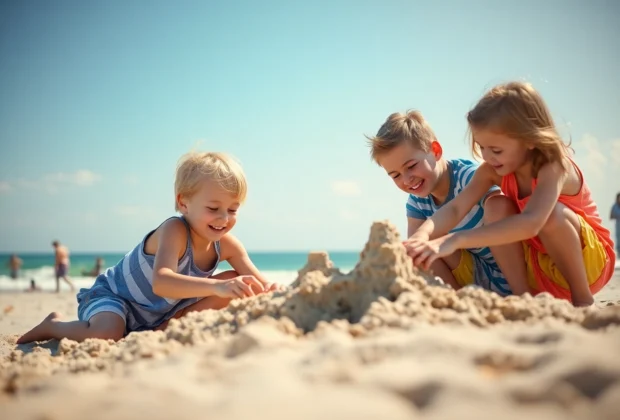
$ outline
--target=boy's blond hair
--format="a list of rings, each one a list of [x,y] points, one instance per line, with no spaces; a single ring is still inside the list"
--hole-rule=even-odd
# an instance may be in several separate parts
[[[432,129],[421,113],[416,110],[410,110],[405,113],[394,113],[389,116],[374,137],[367,137],[369,145],[371,149],[370,153],[373,160],[378,163],[377,158],[384,153],[389,151],[403,142],[408,142],[414,147],[425,152],[430,152],[432,141],[436,141],[436,137]]]
[[[533,176],[537,176],[539,169],[546,163],[555,162],[559,163],[565,171],[569,169],[567,161],[571,147],[563,142],[555,126],[551,113],[542,97],[530,83],[515,81],[495,86],[487,92],[467,115],[467,119],[470,129],[486,129],[503,134],[520,141],[524,144],[533,148],[531,152]],[[480,149],[472,133],[471,140],[472,152],[477,157],[481,157]]]
[[[200,187],[200,182],[206,178],[216,181],[222,188],[237,197],[241,204],[245,200],[247,192],[247,181],[243,170],[239,163],[231,156],[224,153],[214,152],[198,152],[192,151],[182,156],[179,160],[177,167],[175,181],[175,198],[179,195],[189,197],[196,193]],[[178,204],[175,200],[175,210],[179,210]]]

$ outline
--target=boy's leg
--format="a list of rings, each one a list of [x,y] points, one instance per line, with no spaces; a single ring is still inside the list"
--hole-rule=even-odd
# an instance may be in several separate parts
[[[59,339],[66,338],[77,341],[82,341],[88,338],[94,338],[119,340],[123,337],[125,329],[125,320],[119,315],[113,312],[100,312],[96,314],[88,321],[80,321],[62,322],[58,313],[54,312],[49,315],[38,325],[17,340],[17,344],[54,339]]]
[[[572,301],[575,306],[589,306],[595,302],[589,287],[582,251],[581,224],[579,217],[571,209],[558,202],[538,235],[549,256],[564,277],[570,288]]]
[[[529,291],[527,280],[527,270],[522,242],[514,243],[500,246],[490,247],[491,252],[508,283],[513,294],[517,295],[521,295]],[[487,199],[484,204],[484,212],[483,221],[485,225],[488,225],[513,215],[518,214],[518,208],[510,199],[502,195],[496,195]]]
[[[456,279],[453,273],[453,270],[456,270],[460,263],[462,251],[460,249],[454,253],[444,258],[436,260],[431,266],[431,269],[434,275],[439,276],[445,283],[450,285],[453,289],[458,290],[461,286]]]
[[[72,282],[68,276],[69,275],[65,275],[62,277],[65,282],[70,286],[70,290],[73,291],[75,290],[74,284]]]

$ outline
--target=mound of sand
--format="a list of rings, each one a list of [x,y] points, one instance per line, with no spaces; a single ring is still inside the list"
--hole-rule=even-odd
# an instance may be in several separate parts
[[[613,306],[602,309],[576,309],[568,302],[546,295],[505,298],[472,286],[456,291],[436,284],[432,277],[413,268],[395,228],[384,221],[372,225],[369,239],[355,268],[347,275],[337,270],[324,252],[311,253],[290,289],[233,302],[223,310],[192,313],[181,319],[171,321],[166,331],[132,333],[119,342],[92,340],[78,343],[68,340],[17,347],[0,365],[5,409],[16,418],[33,418],[55,410],[59,418],[113,418],[139,408],[141,416],[186,418],[201,413],[244,419],[257,413],[276,418],[447,418],[488,418],[500,416],[546,415],[552,418],[576,418],[612,415],[620,406],[620,307]],[[99,408],[111,403],[112,410],[92,410],[93,403]],[[81,397],[66,402],[77,391]]]

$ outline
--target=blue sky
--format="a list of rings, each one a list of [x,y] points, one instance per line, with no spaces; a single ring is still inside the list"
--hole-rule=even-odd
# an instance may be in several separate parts
[[[620,4],[611,0],[579,1],[334,1],[296,2],[267,0],[262,2],[74,1],[4,1],[0,7],[0,252],[50,251],[50,240],[58,239],[77,251],[127,251],[174,211],[173,176],[177,158],[192,148],[230,152],[242,162],[249,180],[249,195],[234,231],[250,250],[361,250],[373,220],[389,219],[405,233],[405,194],[396,189],[383,171],[369,160],[364,134],[373,135],[390,112],[419,108],[433,126],[449,157],[469,157],[464,115],[489,86],[512,79],[529,80],[542,92],[565,136],[572,139],[576,155],[608,227],[609,210],[620,187],[620,27]]]

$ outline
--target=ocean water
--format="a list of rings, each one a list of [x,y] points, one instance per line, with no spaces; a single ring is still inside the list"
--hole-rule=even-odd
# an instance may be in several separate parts
[[[23,261],[23,265],[18,279],[14,280],[9,277],[8,261],[11,254],[0,254],[0,292],[27,289],[32,278],[44,290],[51,291],[55,290],[54,255],[50,254],[18,254]],[[270,281],[282,284],[288,284],[295,280],[298,270],[304,266],[307,260],[308,252],[255,252],[250,254],[252,261]],[[124,254],[120,253],[91,253],[85,254],[72,253],[69,276],[78,289],[82,287],[90,287],[94,281],[94,277],[83,276],[82,272],[92,270],[97,257],[104,258],[103,271],[108,267],[113,266],[123,258]],[[359,260],[359,252],[349,252],[337,251],[328,253],[335,266],[345,272],[350,271]],[[232,268],[225,262],[218,266],[218,273]],[[65,290],[69,287],[61,280],[61,290]]]

